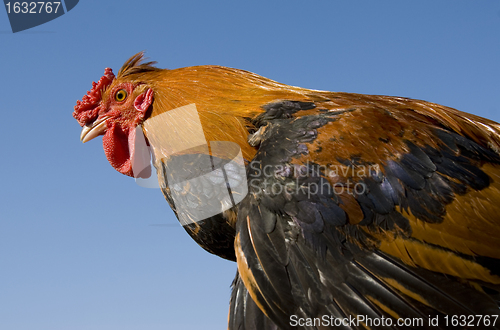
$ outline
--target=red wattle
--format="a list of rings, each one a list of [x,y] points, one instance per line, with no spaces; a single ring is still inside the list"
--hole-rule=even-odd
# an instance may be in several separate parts
[[[129,134],[128,130],[123,130],[120,126],[112,122],[112,126],[108,128],[103,137],[103,146],[105,154],[110,164],[118,171],[123,174],[133,177],[131,158],[129,147]]]

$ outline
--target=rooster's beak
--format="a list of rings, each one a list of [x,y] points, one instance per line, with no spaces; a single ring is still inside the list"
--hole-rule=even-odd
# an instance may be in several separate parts
[[[90,126],[85,125],[82,130],[80,138],[83,143],[85,143],[104,133],[107,128],[106,121],[106,120],[110,118],[109,116],[105,116],[101,118],[99,118],[93,122]]]

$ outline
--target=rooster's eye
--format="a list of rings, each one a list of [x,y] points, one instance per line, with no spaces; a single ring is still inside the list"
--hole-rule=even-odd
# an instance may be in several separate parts
[[[126,90],[122,89],[118,91],[115,95],[115,100],[119,102],[120,102],[125,100],[127,96],[127,94]]]

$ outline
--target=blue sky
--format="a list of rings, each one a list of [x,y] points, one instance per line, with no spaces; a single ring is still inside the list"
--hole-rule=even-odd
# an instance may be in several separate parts
[[[133,180],[118,173],[106,162],[100,138],[83,145],[79,140],[80,127],[71,115],[75,104],[103,73],[105,67],[112,67],[116,72],[126,59],[142,50],[161,67],[172,68],[195,65],[214,64],[245,69],[284,83],[317,89],[373,94],[397,95],[427,100],[500,121],[500,1],[326,1],[130,1],[82,0],[72,11],[53,21],[26,31],[12,34],[4,8],[0,10],[0,114],[1,118],[0,251],[0,328],[14,330],[42,330],[225,329],[231,282],[237,265],[209,254],[197,246],[178,224],[159,190],[140,188]]]

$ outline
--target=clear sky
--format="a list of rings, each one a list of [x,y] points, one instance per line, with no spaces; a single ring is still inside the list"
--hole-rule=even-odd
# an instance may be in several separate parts
[[[236,1],[136,1],[82,0],[73,10],[57,19],[24,32],[12,34],[5,9],[0,8],[0,142],[1,146],[0,223],[0,330],[89,330],[225,329],[231,282],[237,265],[211,255],[198,247],[178,224],[159,190],[140,188],[132,179],[117,173],[107,162],[99,138],[84,145],[79,141],[80,127],[71,115],[75,104],[109,66],[117,71],[126,59],[142,50],[161,67],[172,68],[195,65],[214,64],[249,70],[283,83],[324,90],[403,96],[427,100],[500,121],[500,1],[371,1],[296,0]]]

